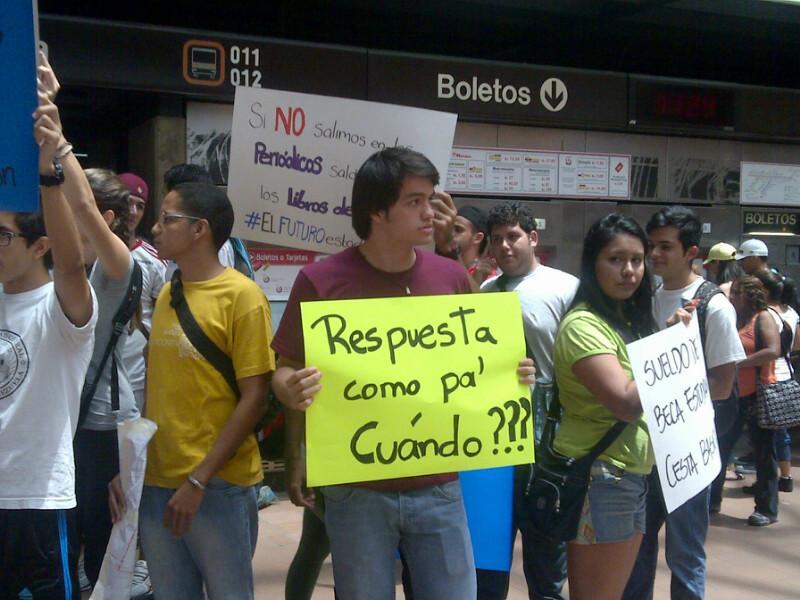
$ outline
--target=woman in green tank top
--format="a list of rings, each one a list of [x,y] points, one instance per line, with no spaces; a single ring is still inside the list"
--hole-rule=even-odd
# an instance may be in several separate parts
[[[652,288],[645,261],[648,244],[645,232],[632,218],[618,214],[610,214],[596,222],[586,235],[582,254],[581,281],[572,308],[561,323],[554,350],[554,366],[564,412],[555,441],[555,449],[575,459],[585,455],[619,419],[629,423],[617,439],[592,465],[590,487],[586,499],[577,538],[568,544],[568,574],[571,599],[609,599],[621,597],[636,557],[643,533],[646,488],[645,475],[650,472],[653,462],[652,450],[625,344],[655,332],[657,328],[652,315]]]

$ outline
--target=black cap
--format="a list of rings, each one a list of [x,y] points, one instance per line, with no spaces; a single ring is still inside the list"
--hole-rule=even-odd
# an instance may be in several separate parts
[[[474,206],[465,206],[458,209],[457,215],[466,219],[472,223],[476,230],[483,233],[488,236],[487,226],[488,224],[488,219],[486,211]]]

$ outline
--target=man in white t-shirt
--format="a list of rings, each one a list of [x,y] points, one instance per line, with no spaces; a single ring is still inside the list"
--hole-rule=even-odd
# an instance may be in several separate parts
[[[130,190],[130,201],[129,227],[131,243],[130,248],[132,256],[142,268],[141,321],[140,327],[128,332],[128,339],[123,346],[122,356],[139,412],[144,415],[145,368],[144,351],[152,324],[152,316],[155,302],[166,280],[167,263],[158,258],[156,249],[146,241],[134,234],[142,219],[149,197],[149,189],[145,181],[135,173],[121,173],[118,178]]]
[[[503,273],[482,283],[481,292],[516,291],[520,297],[528,356],[534,359],[538,371],[533,397],[535,440],[539,441],[552,390],[553,372],[552,351],[559,323],[571,304],[579,283],[577,278],[567,273],[541,264],[535,254],[538,238],[534,218],[522,203],[512,202],[493,207],[489,213],[487,228],[490,235],[489,253]],[[515,511],[514,523],[522,535],[525,574],[531,597],[559,599],[566,575],[566,544],[554,543],[537,534],[530,524],[519,518],[523,511]],[[508,584],[508,573],[478,570],[478,600],[491,600],[504,597]],[[532,465],[521,465],[515,469],[515,507],[521,502],[525,487],[532,474]]]
[[[646,227],[652,246],[650,257],[653,271],[662,278],[663,284],[655,292],[653,304],[654,317],[660,328],[666,328],[668,318],[689,303],[696,305],[706,363],[709,392],[714,405],[718,437],[725,435],[720,427],[730,428],[736,417],[737,403],[732,394],[737,362],[746,358],[737,332],[735,308],[717,288],[693,272],[692,263],[698,254],[703,224],[689,208],[675,206],[662,209],[652,216]],[[710,486],[671,513],[666,513],[656,468],[648,478],[647,519],[644,538],[623,598],[633,600],[652,599],[658,552],[658,531],[666,521],[666,561],[672,573],[671,598],[700,599],[704,597],[705,583],[705,542],[709,521],[709,502]]]
[[[86,276],[75,219],[62,191],[62,182],[68,191],[87,187],[83,173],[62,135],[56,105],[43,99],[35,114],[34,135],[40,147],[41,214],[0,212],[0,369],[0,597],[14,598],[27,587],[35,598],[80,598],[76,577],[78,550],[74,537],[76,500],[73,437],[77,426],[81,390],[92,353],[98,306]]]

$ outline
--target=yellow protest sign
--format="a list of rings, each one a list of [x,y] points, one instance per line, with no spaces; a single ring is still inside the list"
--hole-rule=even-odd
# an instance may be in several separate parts
[[[322,373],[322,388],[306,415],[307,475],[309,486],[329,485],[529,463],[533,456],[533,427],[529,387],[519,383],[516,368],[526,353],[518,294],[512,293],[454,295],[308,302],[301,305],[307,366],[317,366]]]

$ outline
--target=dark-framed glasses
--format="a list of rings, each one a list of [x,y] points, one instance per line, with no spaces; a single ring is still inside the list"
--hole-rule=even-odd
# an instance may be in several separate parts
[[[0,230],[0,247],[5,247],[10,246],[14,238],[25,238],[26,236],[22,234],[7,230]]]
[[[165,211],[161,211],[158,218],[158,223],[162,224],[162,225],[171,223],[181,219],[184,219],[192,221],[197,221],[204,220],[203,218],[179,213],[168,213]]]

